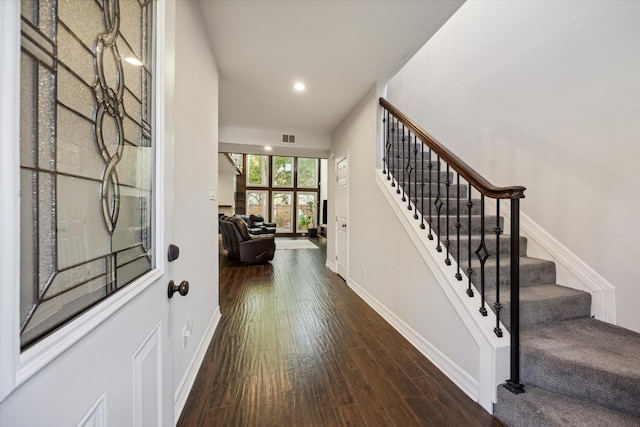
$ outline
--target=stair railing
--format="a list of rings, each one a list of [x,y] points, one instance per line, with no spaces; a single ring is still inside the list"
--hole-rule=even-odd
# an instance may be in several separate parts
[[[499,337],[504,336],[499,322],[503,305],[500,301],[500,236],[503,232],[500,214],[500,201],[507,198],[510,202],[510,277],[510,379],[506,380],[505,387],[513,393],[523,393],[525,387],[520,383],[519,260],[520,256],[519,203],[524,196],[525,186],[495,187],[478,173],[386,100],[380,97],[383,113],[384,145],[383,172],[409,210],[414,210],[413,218],[420,221],[420,228],[428,231],[427,238],[435,243],[437,252],[445,251],[444,263],[451,265],[451,246],[455,242],[456,279],[462,282],[461,265],[466,264],[465,272],[468,279],[466,292],[469,297],[474,297],[473,284],[481,295],[479,311],[483,316],[487,316],[485,285],[485,267],[490,255],[485,237],[485,229],[488,218],[485,214],[485,198],[494,199],[496,204],[495,222],[491,231],[495,236],[495,259],[496,267],[494,311],[496,315],[496,325],[493,331]],[[460,216],[462,208],[467,210],[467,259],[461,259],[461,231],[463,227]],[[480,215],[480,241],[475,251],[472,245],[472,214]],[[461,179],[465,181],[468,189],[466,198],[461,197]],[[472,267],[472,251],[476,254],[479,267]],[[481,196],[479,200],[472,199],[472,188]],[[455,229],[454,242],[450,232],[452,224]]]

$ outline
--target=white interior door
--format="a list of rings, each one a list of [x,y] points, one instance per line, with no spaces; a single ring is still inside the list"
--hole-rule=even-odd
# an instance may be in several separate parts
[[[347,275],[348,233],[348,226],[347,222],[348,210],[348,159],[346,158],[339,161],[337,165],[337,185],[336,224],[336,251],[337,273],[342,277],[346,279]]]
[[[4,243],[9,249],[22,247],[19,260],[11,265],[3,261],[0,276],[2,284],[0,362],[2,377],[0,392],[0,425],[15,426],[55,425],[75,426],[174,426],[173,339],[167,284],[172,277],[165,250],[173,235],[172,208],[174,184],[170,173],[165,180],[164,152],[172,149],[172,140],[164,141],[163,87],[163,40],[158,41],[152,85],[145,86],[146,73],[117,63],[129,54],[144,60],[146,46],[130,32],[143,20],[145,2],[134,0],[106,0],[102,2],[58,2],[53,12],[44,1],[39,8],[22,7],[19,1],[0,2],[3,98],[0,113],[2,160],[0,194],[3,206],[9,206],[0,223]],[[4,88],[19,87],[29,85],[52,88],[33,96],[5,96]],[[34,156],[19,143],[27,137],[25,117],[35,120]],[[153,32],[163,34],[164,2],[147,4],[155,8]],[[137,104],[147,90],[155,90],[154,115]],[[143,177],[155,154],[155,164],[148,183]],[[20,278],[32,277],[36,287],[25,287]],[[135,221],[146,215],[153,219],[141,225]],[[104,58],[94,61],[102,53],[89,50],[101,45]],[[126,116],[118,114],[118,103],[124,103]],[[83,131],[99,133],[74,140]],[[20,31],[22,35],[22,58],[18,65],[14,58],[20,58]],[[83,108],[98,108],[91,114],[83,114]],[[118,43],[125,36],[137,42]],[[33,235],[37,245],[24,244]],[[15,111],[20,111],[22,120],[17,124]],[[4,40],[19,42],[6,47]],[[104,75],[95,69],[104,66]],[[131,87],[117,88],[123,82]],[[104,145],[89,145],[104,140]]]

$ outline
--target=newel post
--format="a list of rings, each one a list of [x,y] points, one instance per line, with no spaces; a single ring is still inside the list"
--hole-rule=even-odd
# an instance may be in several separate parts
[[[510,316],[511,332],[510,379],[506,381],[505,387],[510,391],[516,394],[524,393],[524,386],[520,382],[520,324],[519,320],[520,302],[519,293],[520,289],[519,270],[519,259],[520,255],[519,251],[520,219],[519,197],[515,197],[511,199],[511,214],[510,229],[511,239],[510,244],[511,248],[510,261],[510,293],[511,307]]]

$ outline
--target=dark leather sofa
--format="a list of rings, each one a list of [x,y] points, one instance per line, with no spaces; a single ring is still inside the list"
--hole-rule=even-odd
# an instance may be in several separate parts
[[[249,233],[254,235],[271,234],[276,234],[276,223],[265,223],[263,216],[259,215],[249,215],[249,216],[237,214],[233,216],[243,220],[247,226]]]
[[[227,251],[230,258],[238,261],[244,264],[249,264],[264,263],[273,260],[276,248],[274,234],[265,234],[252,236],[249,232],[245,222],[241,218],[224,216],[219,219],[219,227],[221,231],[223,239],[223,246]]]

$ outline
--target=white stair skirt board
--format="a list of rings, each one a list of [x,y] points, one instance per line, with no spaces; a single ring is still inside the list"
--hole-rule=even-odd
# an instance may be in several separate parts
[[[495,314],[489,309],[486,317],[478,313],[478,302],[479,294],[476,289],[474,297],[470,298],[454,276],[456,272],[456,264],[454,260],[448,267],[442,260],[442,253],[436,251],[434,242],[428,239],[425,232],[419,227],[420,223],[413,218],[413,211],[406,208],[406,203],[396,197],[395,190],[379,168],[375,173],[375,181],[424,261],[436,278],[440,286],[454,309],[479,347],[478,361],[479,367],[479,379],[465,380],[472,377],[453,364],[447,365],[448,358],[437,358],[435,353],[430,353],[426,349],[424,337],[420,337],[421,343],[405,335],[420,351],[449,376],[451,380],[490,413],[493,413],[493,405],[497,397],[496,387],[509,377],[509,350],[510,336],[507,330],[502,326],[504,337],[498,338],[493,331],[496,324]],[[388,321],[404,334],[392,320],[380,313]],[[462,269],[463,284],[468,280]],[[414,332],[415,336],[420,336]]]

